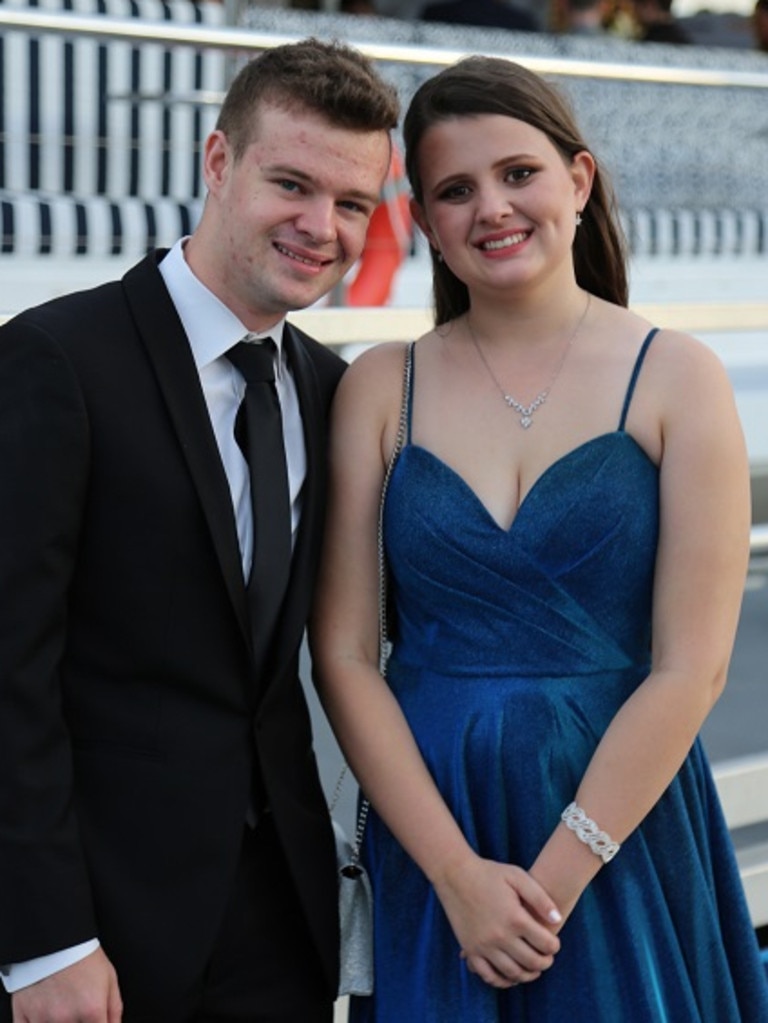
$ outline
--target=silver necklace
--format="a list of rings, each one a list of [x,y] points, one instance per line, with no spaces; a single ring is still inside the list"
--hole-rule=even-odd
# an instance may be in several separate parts
[[[544,404],[562,369],[569,351],[575,341],[586,318],[591,303],[591,296],[588,292],[585,308],[566,344],[561,358],[546,387],[538,393],[531,403],[526,405],[518,401],[503,388],[490,366],[475,334],[468,315],[466,322],[471,339],[486,370],[508,406],[520,416],[519,423],[522,428],[528,430],[532,424],[533,414]]]

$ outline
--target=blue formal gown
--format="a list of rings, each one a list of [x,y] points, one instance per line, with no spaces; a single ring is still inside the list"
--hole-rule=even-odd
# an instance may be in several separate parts
[[[469,842],[482,856],[530,867],[574,795],[596,747],[619,708],[648,675],[653,577],[658,531],[658,470],[623,425],[651,332],[635,365],[618,429],[579,446],[548,469],[525,498],[509,531],[499,527],[467,484],[435,455],[411,442],[410,429],[392,477],[385,510],[385,540],[396,608],[396,641],[387,676],[431,772]],[[768,990],[726,827],[703,749],[698,741],[656,807],[587,888],[561,933],[562,947],[553,967],[537,981],[499,993],[468,972],[441,906],[425,878],[372,811],[366,833],[365,856],[375,893],[376,994],[352,1000],[351,1021],[360,1023],[768,1023]]]

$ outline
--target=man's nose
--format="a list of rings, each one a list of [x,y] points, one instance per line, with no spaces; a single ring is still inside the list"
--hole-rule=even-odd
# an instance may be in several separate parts
[[[336,218],[336,206],[332,199],[317,197],[310,202],[302,211],[301,215],[297,222],[297,228],[316,242],[327,242],[335,240],[337,235]]]

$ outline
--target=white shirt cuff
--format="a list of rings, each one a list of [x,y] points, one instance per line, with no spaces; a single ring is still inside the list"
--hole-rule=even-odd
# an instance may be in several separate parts
[[[99,941],[95,938],[63,950],[19,963],[10,964],[0,967],[0,976],[6,991],[12,993],[46,978],[74,964],[99,949]]]

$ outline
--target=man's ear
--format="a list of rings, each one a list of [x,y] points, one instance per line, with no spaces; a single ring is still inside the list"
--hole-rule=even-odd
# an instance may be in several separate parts
[[[209,191],[216,192],[225,180],[230,166],[234,159],[233,154],[226,135],[220,130],[216,129],[210,133],[205,142],[203,164],[203,176]]]

